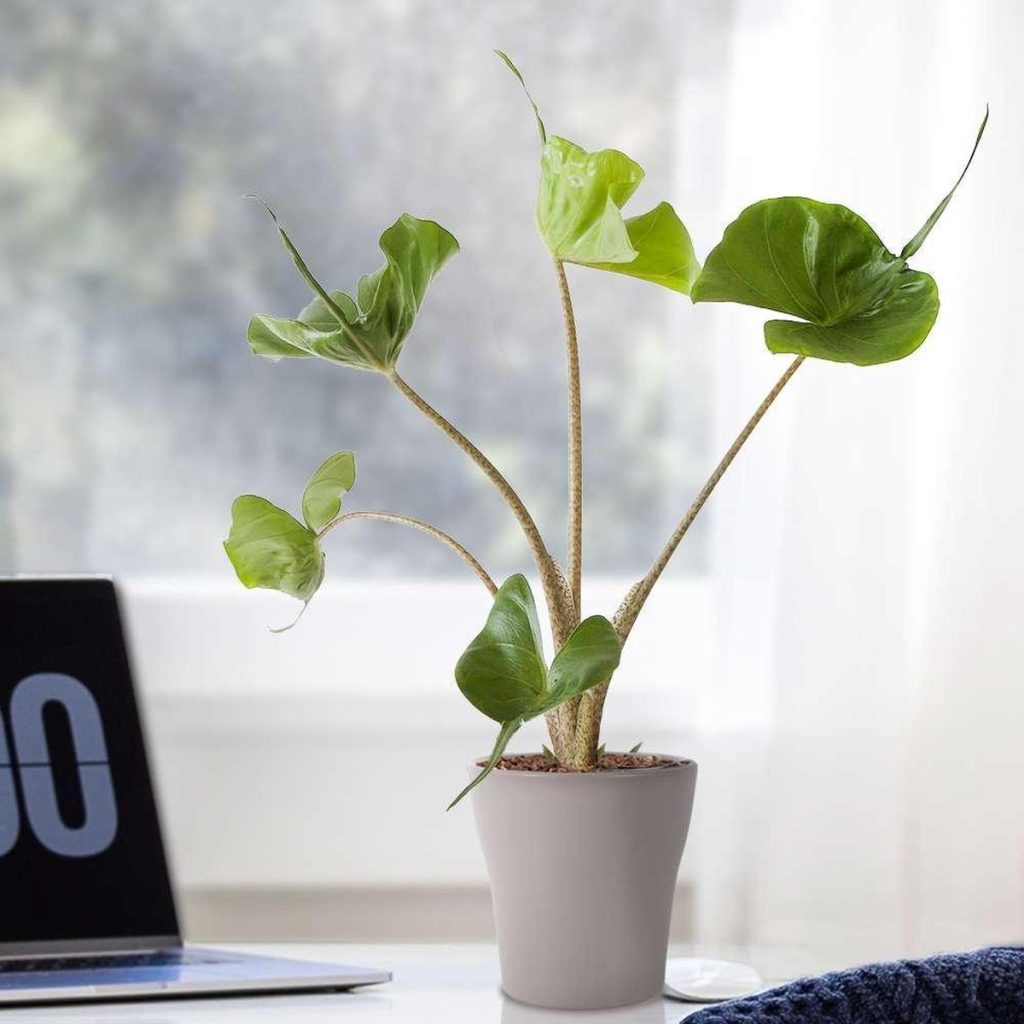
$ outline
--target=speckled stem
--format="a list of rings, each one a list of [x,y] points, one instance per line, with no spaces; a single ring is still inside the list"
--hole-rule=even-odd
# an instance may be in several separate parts
[[[648,596],[686,533],[737,454],[785,386],[804,360],[805,356],[797,356],[751,417],[710,476],[645,577],[634,585],[627,594],[612,621],[621,642],[625,643]],[[570,753],[570,763],[576,770],[587,771],[596,766],[603,706],[609,685],[606,681],[583,694],[577,716],[576,726]]]
[[[354,511],[340,515],[329,523],[316,535],[321,539],[334,528],[346,522],[356,520],[369,520],[403,525],[420,531],[440,541],[457,554],[475,573],[493,596],[497,591],[497,586],[480,562],[460,543],[448,534],[424,521],[403,515],[379,511]]]
[[[780,393],[804,360],[805,356],[797,356],[790,365],[751,417],[710,476],[645,577],[628,593],[616,615],[621,640],[625,642],[648,596],[680,543],[722,477],[742,447]]]
[[[386,374],[398,390],[475,462],[497,489],[511,509],[522,529],[532,552],[543,587],[556,649],[562,646],[579,619],[571,590],[558,564],[548,551],[536,524],[522,500],[498,469],[470,440],[439,412],[428,403],[392,369]],[[554,751],[560,759],[565,751],[565,744],[571,740],[572,732],[561,727],[563,715],[553,711],[546,716]]]
[[[563,263],[556,259],[554,264],[558,281],[564,321],[567,356],[568,400],[568,476],[569,484],[568,507],[568,579],[577,611],[581,609],[582,527],[583,516],[582,419],[580,369],[577,331],[571,297]]]

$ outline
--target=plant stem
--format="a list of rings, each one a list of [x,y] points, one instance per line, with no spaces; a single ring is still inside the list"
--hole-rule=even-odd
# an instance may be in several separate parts
[[[722,477],[746,441],[785,386],[804,360],[805,356],[797,356],[748,421],[704,485],[645,577],[631,588],[614,616],[613,623],[621,643],[625,644],[638,615],[651,591],[680,543]],[[575,730],[569,747],[571,767],[579,771],[591,770],[596,764],[602,714],[609,683],[604,682],[583,693],[577,712]]]
[[[567,556],[568,580],[575,611],[574,625],[580,621],[582,610],[581,598],[583,501],[581,376],[580,372],[578,338],[572,301],[563,262],[555,258],[554,265],[558,283],[563,316],[567,359],[568,439],[568,511]],[[556,749],[560,763],[571,766],[574,758],[574,742],[565,742],[575,737],[581,698],[575,697],[559,706],[551,715],[557,722],[557,731],[563,739]],[[555,727],[549,719],[549,732]]]
[[[737,454],[785,386],[806,358],[802,355],[796,357],[748,421],[704,485],[645,577],[633,588],[624,600],[616,615],[616,622],[621,642],[625,642],[648,596],[683,538]]]
[[[583,514],[582,455],[583,450],[580,370],[578,339],[573,307],[563,262],[556,259],[554,264],[558,281],[565,329],[568,377],[568,472],[569,484],[568,507],[568,578],[578,618],[581,613],[582,529]]]
[[[541,535],[531,515],[517,493],[490,460],[462,433],[403,380],[395,370],[391,370],[386,374],[399,391],[474,461],[491,481],[510,507],[525,535],[534,557],[541,580],[552,625],[556,647],[563,645],[574,625],[575,608],[571,592],[559,567],[548,551]]]
[[[403,515],[378,511],[352,511],[339,516],[326,525],[316,536],[320,539],[337,526],[349,521],[360,520],[368,520],[395,523],[418,530],[440,541],[456,553],[468,565],[484,584],[493,597],[499,588],[481,564],[465,547],[447,533],[421,520]]]

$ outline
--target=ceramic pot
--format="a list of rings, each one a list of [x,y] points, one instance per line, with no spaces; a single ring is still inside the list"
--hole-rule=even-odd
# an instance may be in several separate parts
[[[546,1008],[574,1010],[609,1008],[643,1002],[662,992],[674,889],[689,826],[697,774],[695,762],[669,757],[673,765],[582,774],[494,770],[472,795],[476,824],[489,874],[504,993],[517,1000]]]

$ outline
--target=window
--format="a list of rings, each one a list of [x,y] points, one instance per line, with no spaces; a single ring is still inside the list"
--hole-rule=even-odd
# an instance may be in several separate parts
[[[110,4],[104,0],[11,1],[5,5],[7,79],[0,88],[0,179],[7,221],[0,261],[0,299],[8,328],[0,386],[0,571],[96,571],[146,577],[231,576],[220,547],[234,495],[252,490],[296,511],[304,479],[332,450],[354,448],[360,469],[351,507],[388,509],[432,520],[465,542],[497,577],[530,564],[516,524],[478,471],[379,378],[309,360],[272,364],[249,355],[244,328],[255,311],[291,315],[309,298],[261,209],[241,196],[255,190],[269,199],[316,271],[330,286],[346,288],[380,263],[377,236],[402,210],[441,221],[461,240],[463,251],[436,281],[400,364],[404,376],[484,448],[521,491],[556,553],[564,549],[564,359],[556,285],[533,222],[537,143],[531,114],[515,82],[488,50],[498,43],[514,51],[551,126],[589,148],[621,147],[649,170],[636,210],[679,193],[680,46],[675,5],[589,3],[585,13],[535,0],[508,8],[471,4],[268,2]],[[686,300],[632,280],[580,270],[571,274],[580,327],[585,379],[587,572],[629,578],[643,571],[706,471],[706,347],[682,342]],[[424,537],[386,525],[359,524],[331,539],[331,578],[462,576],[462,564]],[[696,530],[677,562],[691,572],[703,566],[703,535]]]

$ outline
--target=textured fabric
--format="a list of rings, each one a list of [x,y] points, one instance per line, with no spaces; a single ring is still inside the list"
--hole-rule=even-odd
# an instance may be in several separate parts
[[[710,1007],[686,1018],[686,1024],[865,1024],[1024,1024],[1024,948],[991,948],[969,953],[942,955],[922,960],[877,964],[801,980],[752,997]]]

